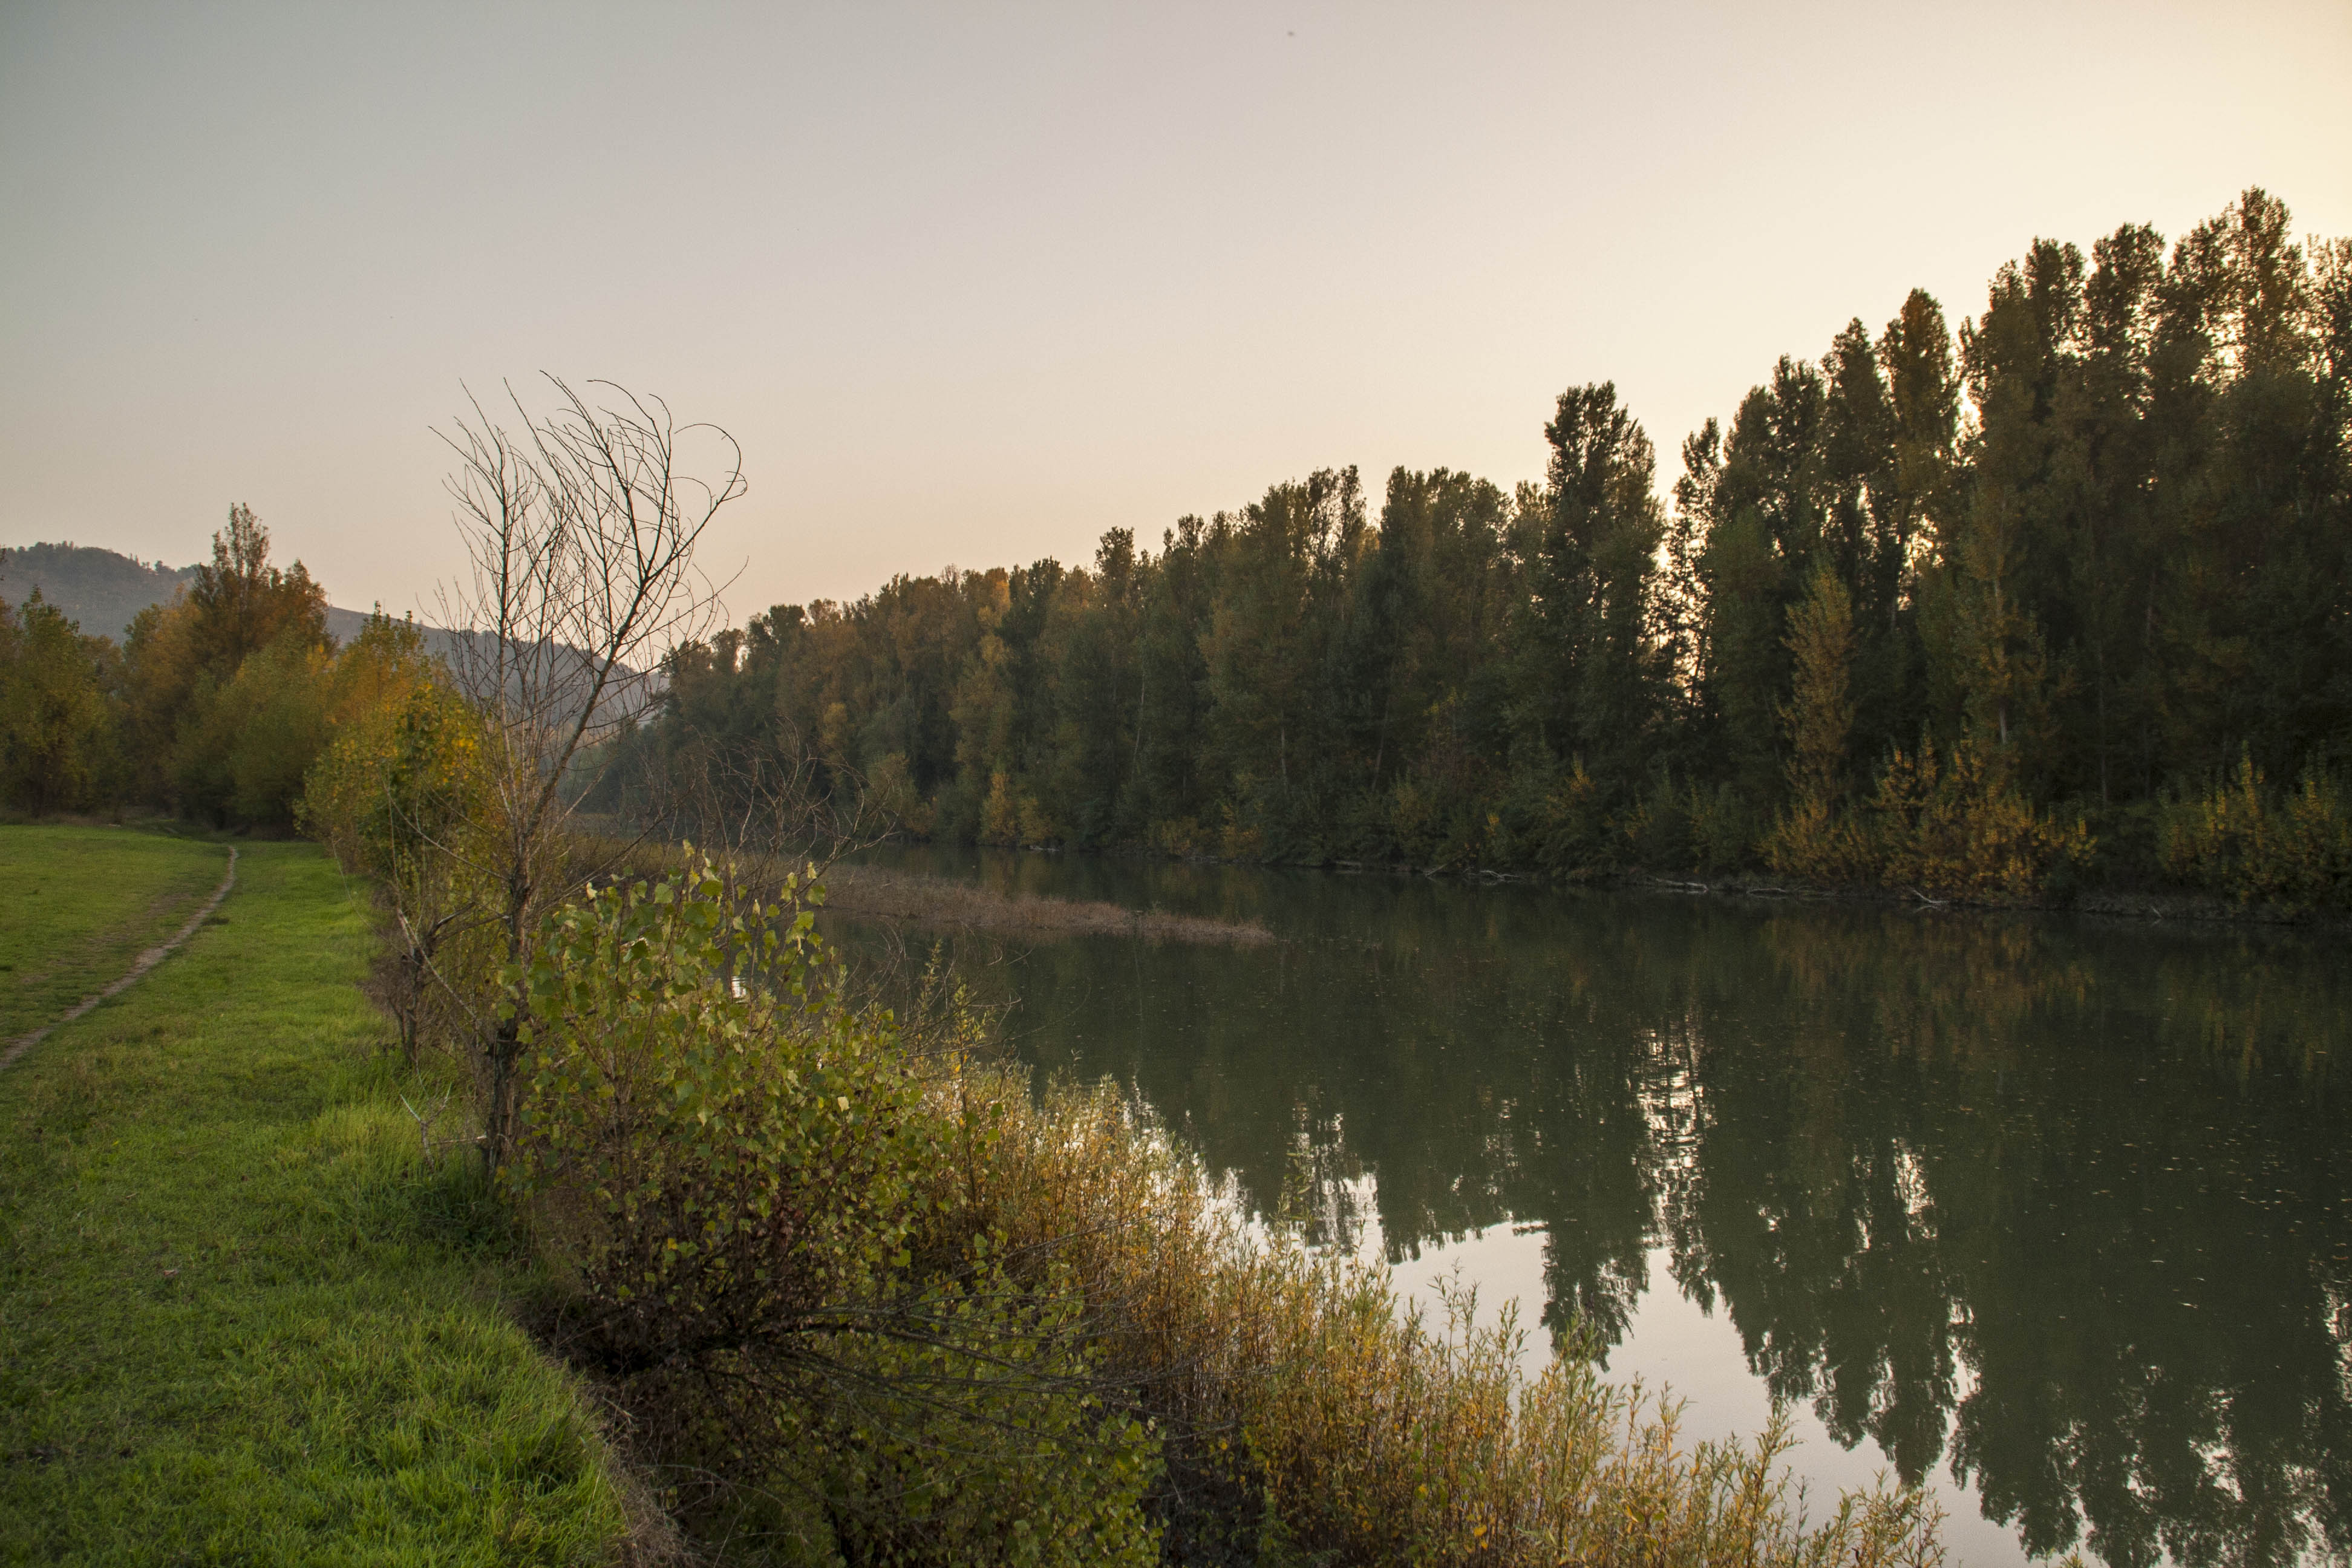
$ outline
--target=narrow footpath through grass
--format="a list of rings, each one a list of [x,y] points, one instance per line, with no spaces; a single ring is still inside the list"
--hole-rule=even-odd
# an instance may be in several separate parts
[[[0,1044],[48,1024],[128,970],[142,951],[165,939],[198,909],[220,879],[229,857],[223,844],[115,828],[42,826],[0,827]]]
[[[460,1152],[429,1169],[400,1094],[421,1091],[377,1047],[387,1028],[358,992],[373,940],[365,906],[314,846],[259,843],[245,847],[236,887],[214,921],[131,991],[48,1037],[0,1076],[0,1563],[583,1563],[612,1561],[626,1524],[610,1459],[583,1400],[499,1306],[525,1279],[473,1161]],[[95,846],[72,830],[0,828],[0,863],[43,877],[45,933],[13,902],[0,918],[0,952],[60,972],[52,953],[217,882],[220,847],[125,832]]]

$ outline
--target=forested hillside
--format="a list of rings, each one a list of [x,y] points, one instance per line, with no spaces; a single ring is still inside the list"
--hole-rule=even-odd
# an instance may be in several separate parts
[[[79,546],[68,542],[13,547],[0,552],[0,603],[20,607],[34,591],[91,635],[122,638],[142,608],[169,601],[194,582],[198,567],[169,568],[159,562],[146,563],[110,549]]]
[[[0,603],[21,608],[34,592],[88,635],[127,638],[141,609],[165,605],[197,584],[202,564],[174,569],[106,548],[40,542],[0,550]],[[361,634],[370,614],[328,605],[325,624],[328,636],[346,642]],[[423,634],[436,652],[446,652],[447,637],[427,627]]]
[[[1370,497],[1353,468],[1317,471],[1235,510],[1179,520],[1152,551],[1123,529],[1105,533],[1093,561],[898,577],[857,602],[781,605],[672,658],[667,711],[631,743],[652,781],[730,755],[815,754],[832,787],[863,790],[910,832],[991,843],[1143,847],[1167,853],[1549,871],[1729,872],[2012,898],[2048,896],[2084,879],[2176,879],[2286,903],[2339,897],[2352,878],[2342,771],[2351,760],[2352,243],[2294,240],[2287,206],[2256,188],[2175,243],[2129,224],[2090,246],[2036,239],[1955,331],[1938,300],[1916,290],[1875,332],[1857,317],[1814,358],[1782,357],[1730,414],[1684,438],[1670,482],[1647,434],[1608,381],[1570,387],[1551,414],[1547,479],[1509,491],[1465,472],[1397,470]]]

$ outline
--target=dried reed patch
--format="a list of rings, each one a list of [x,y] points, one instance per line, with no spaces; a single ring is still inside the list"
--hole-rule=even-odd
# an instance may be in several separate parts
[[[835,865],[823,874],[826,910],[855,918],[895,921],[927,929],[1015,934],[1041,939],[1084,935],[1129,936],[1155,942],[1255,946],[1276,940],[1264,926],[1152,910],[1134,910],[1108,902],[1006,894],[973,885],[922,875],[856,865]]]
[[[1052,1257],[1085,1296],[1105,1354],[1102,1371],[1158,1424],[1167,1468],[1154,1504],[1172,1561],[1223,1560],[1255,1534],[1244,1560],[1278,1542],[1292,1560],[1346,1563],[1418,1563],[1478,1568],[1941,1568],[1940,1512],[1927,1494],[1881,1485],[1811,1514],[1783,1462],[1791,1436],[1780,1418],[1748,1442],[1691,1443],[1679,1428],[1677,1404],[1636,1384],[1614,1385],[1572,1351],[1528,1372],[1524,1329],[1507,1307],[1492,1327],[1477,1324],[1475,1293],[1441,1289],[1442,1324],[1402,1308],[1387,1268],[1312,1251],[1286,1221],[1256,1237],[1214,1181],[1112,1085],[1056,1084],[1036,1097],[1019,1070],[978,1066],[938,1086],[943,1108],[957,1121],[989,1121],[996,1136],[989,1159],[972,1165],[959,1212],[1003,1239],[1013,1258]]]

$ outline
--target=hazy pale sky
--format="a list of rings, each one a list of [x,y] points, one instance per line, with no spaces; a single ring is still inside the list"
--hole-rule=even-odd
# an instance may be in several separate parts
[[[1416,5],[100,6],[8,1],[0,34],[0,545],[67,538],[186,563],[241,500],[349,605],[416,606],[457,563],[436,439],[462,395],[547,372],[618,380],[739,437],[751,489],[710,536],[736,618],[779,602],[856,595],[895,573],[1088,556],[1104,528],[1128,525],[1151,543],[1180,513],[1234,507],[1312,468],[1359,463],[1375,500],[1391,466],[1462,468],[1507,484],[1542,473],[1541,426],[1563,386],[1612,378],[1657,443],[1667,484],[1685,433],[1734,405],[1784,351],[1814,357],[1850,317],[1880,327],[1916,284],[1970,315],[1992,270],[2039,234],[2088,243],[2128,220],[2176,236],[2256,183],[2287,200],[2304,234],[2352,234],[2352,0],[2197,5]]]

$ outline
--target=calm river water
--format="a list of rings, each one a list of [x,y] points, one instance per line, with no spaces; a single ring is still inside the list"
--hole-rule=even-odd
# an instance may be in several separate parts
[[[1802,1442],[1789,1461],[1820,1499],[1885,1471],[1937,1489],[1957,1561],[1990,1565],[2078,1549],[2110,1564],[2337,1562],[2352,1552],[2352,950],[2341,935],[1503,888],[1213,866],[918,848],[878,851],[885,863],[1022,891],[1262,921],[1283,941],[1246,951],[1087,937],[965,957],[982,991],[1016,1001],[1007,1028],[1040,1068],[1118,1078],[1262,1206],[1295,1170],[1311,1172],[1321,1240],[1381,1252],[1416,1295],[1452,1268],[1549,1326],[1581,1313],[1605,1343],[1612,1374],[1672,1385],[1696,1438],[1756,1430],[1776,1402],[1792,1410]]]

